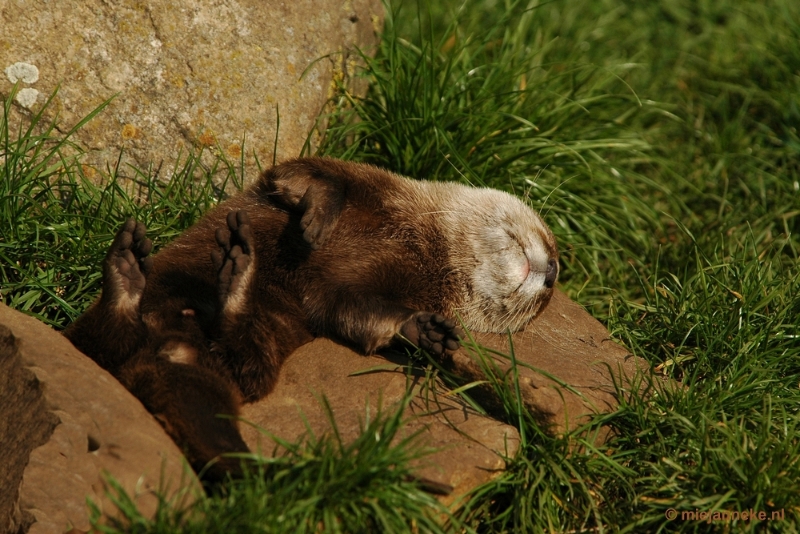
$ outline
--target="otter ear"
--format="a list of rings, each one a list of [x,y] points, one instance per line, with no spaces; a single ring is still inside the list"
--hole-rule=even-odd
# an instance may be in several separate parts
[[[314,249],[320,248],[334,230],[345,202],[345,192],[348,175],[338,168],[334,162],[320,158],[307,158],[290,161],[267,170],[262,176],[260,182],[260,194],[278,205],[301,214],[300,226],[303,231],[304,240]]]
[[[319,249],[328,238],[335,228],[344,205],[344,192],[342,187],[331,187],[327,184],[313,182],[307,189],[298,206],[303,212],[300,223],[304,239],[311,245],[312,249]]]

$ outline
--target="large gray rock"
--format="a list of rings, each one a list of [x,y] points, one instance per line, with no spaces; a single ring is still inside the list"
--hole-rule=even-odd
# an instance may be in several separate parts
[[[90,528],[87,497],[97,504],[105,514],[115,516],[116,508],[108,498],[104,471],[114,477],[134,500],[145,515],[153,515],[158,502],[153,491],[165,489],[168,499],[184,494],[189,499],[199,488],[181,453],[143,406],[110,375],[77,350],[60,334],[32,318],[0,304],[0,406],[0,532],[60,533],[68,531],[88,532]]]
[[[253,150],[264,165],[272,163],[279,108],[280,120],[277,160],[297,156],[337,82],[347,82],[358,61],[353,48],[370,49],[376,42],[375,30],[382,26],[383,10],[381,0],[298,0],[294,1],[224,0],[209,2],[190,0],[143,2],[136,1],[68,0],[56,2],[0,0],[0,94],[8,95],[15,80],[23,90],[17,96],[18,111],[36,111],[58,85],[61,89],[45,116],[50,119],[57,113],[61,127],[70,128],[105,100],[117,95],[107,110],[79,131],[76,137],[91,151],[86,161],[98,165],[116,162],[121,146],[140,168],[164,163],[164,174],[172,168],[178,151],[193,147],[219,148],[231,159],[239,161],[241,140],[246,136],[246,160],[253,163]]]

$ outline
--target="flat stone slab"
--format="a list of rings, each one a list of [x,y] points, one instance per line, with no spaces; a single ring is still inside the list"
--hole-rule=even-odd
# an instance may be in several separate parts
[[[114,476],[146,515],[154,513],[156,502],[152,491],[164,487],[173,492],[188,485],[190,497],[197,488],[195,478],[188,472],[179,450],[145,409],[114,378],[76,350],[57,332],[29,317],[0,305],[0,371],[6,379],[0,386],[0,528],[16,532],[89,531],[87,496],[100,505],[104,513],[113,515],[117,508],[107,499],[102,470]],[[455,395],[448,395],[441,385],[409,372],[407,358],[396,353],[366,357],[327,339],[318,339],[298,349],[286,362],[275,390],[265,399],[243,407],[242,417],[267,432],[242,423],[241,430],[247,444],[265,454],[281,453],[270,434],[294,443],[310,430],[317,436],[331,431],[329,418],[320,398],[326,397],[344,443],[350,442],[361,433],[365,419],[396,409],[410,387],[414,395],[405,412],[401,438],[421,429],[417,440],[436,451],[413,464],[417,476],[455,488],[443,501],[449,503],[500,473],[520,448],[517,429],[476,412]],[[521,332],[511,335],[517,370],[506,355],[511,351],[508,335],[476,334],[475,339],[491,351],[466,346],[455,353],[450,369],[465,383],[484,380],[487,372],[513,385],[518,381],[523,402],[547,431],[557,433],[576,428],[594,414],[612,410],[618,405],[614,381],[626,388],[627,380],[648,367],[611,340],[606,328],[558,290],[545,310]],[[478,386],[469,390],[490,408],[498,404],[490,387]]]
[[[478,333],[473,335],[477,344],[494,351],[476,350],[475,346],[463,348],[454,355],[451,371],[466,382],[484,379],[487,368],[514,388],[518,380],[522,400],[540,424],[553,434],[575,429],[588,421],[591,415],[613,411],[618,405],[615,381],[624,389],[631,387],[631,380],[640,372],[648,372],[649,367],[645,361],[630,354],[625,348],[613,341],[607,329],[580,306],[557,289],[549,304],[523,331],[509,335]],[[484,386],[484,399],[491,403],[493,392]],[[512,344],[516,363],[516,376],[510,356]]]
[[[109,374],[76,349],[61,335],[39,321],[0,304],[0,415],[0,531],[37,533],[89,532],[90,528],[87,497],[99,506],[103,513],[113,517],[118,509],[105,495],[108,488],[102,474],[106,472],[115,478],[134,500],[144,515],[153,516],[157,503],[154,490],[164,489],[168,498],[178,497],[178,489],[190,499],[193,491],[200,491],[194,476],[177,447],[143,406]]]
[[[363,81],[354,84],[352,75],[360,59],[355,49],[372,50],[377,42],[376,30],[381,29],[384,9],[381,0],[297,0],[290,2],[265,2],[257,0],[229,0],[211,3],[198,0],[150,1],[63,0],[55,3],[0,0],[0,95],[9,95],[15,82],[20,83],[16,99],[16,119],[37,111],[58,85],[59,92],[45,115],[45,122],[58,115],[61,129],[69,129],[103,102],[115,96],[107,109],[77,132],[76,139],[90,151],[82,162],[89,164],[87,174],[117,163],[121,147],[125,149],[123,163],[132,162],[142,169],[163,167],[161,177],[170,177],[178,152],[194,147],[220,151],[233,161],[271,165],[277,135],[277,160],[298,156],[321,111],[341,82],[359,95],[366,89]],[[123,165],[121,175],[131,175]],[[245,154],[240,145],[246,137]],[[311,137],[312,148],[318,139]]]
[[[364,356],[326,339],[317,339],[294,352],[284,366],[276,388],[268,397],[243,407],[242,418],[265,431],[266,435],[252,426],[241,424],[243,437],[250,447],[267,455],[282,452],[268,434],[294,443],[310,429],[316,437],[331,432],[330,419],[320,399],[326,398],[332,411],[338,432],[345,443],[351,442],[360,435],[366,418],[375,416],[380,405],[383,415],[397,409],[408,388],[412,388],[414,395],[404,414],[406,422],[399,437],[421,430],[418,443],[435,451],[413,463],[415,474],[428,480],[453,487],[455,491],[443,500],[448,503],[500,473],[505,467],[505,458],[514,457],[519,446],[519,435],[515,428],[475,412],[457,398],[426,388],[424,377],[408,375],[406,358],[391,354],[392,362],[380,356]]]

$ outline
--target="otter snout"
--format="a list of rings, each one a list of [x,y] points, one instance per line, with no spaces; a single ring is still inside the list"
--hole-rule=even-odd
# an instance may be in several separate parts
[[[548,288],[552,288],[554,285],[558,275],[559,270],[558,266],[558,262],[554,259],[550,259],[548,262],[545,274],[545,278],[544,285]]]

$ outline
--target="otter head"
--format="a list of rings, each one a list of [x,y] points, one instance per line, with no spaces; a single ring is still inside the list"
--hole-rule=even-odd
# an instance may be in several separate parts
[[[501,191],[486,189],[470,189],[470,195],[465,195],[470,205],[459,208],[470,215],[461,222],[458,233],[463,240],[458,249],[468,253],[468,257],[459,258],[454,263],[469,284],[458,311],[468,329],[485,332],[519,331],[546,305],[552,295],[559,270],[557,245],[553,233],[536,213],[517,198]]]

